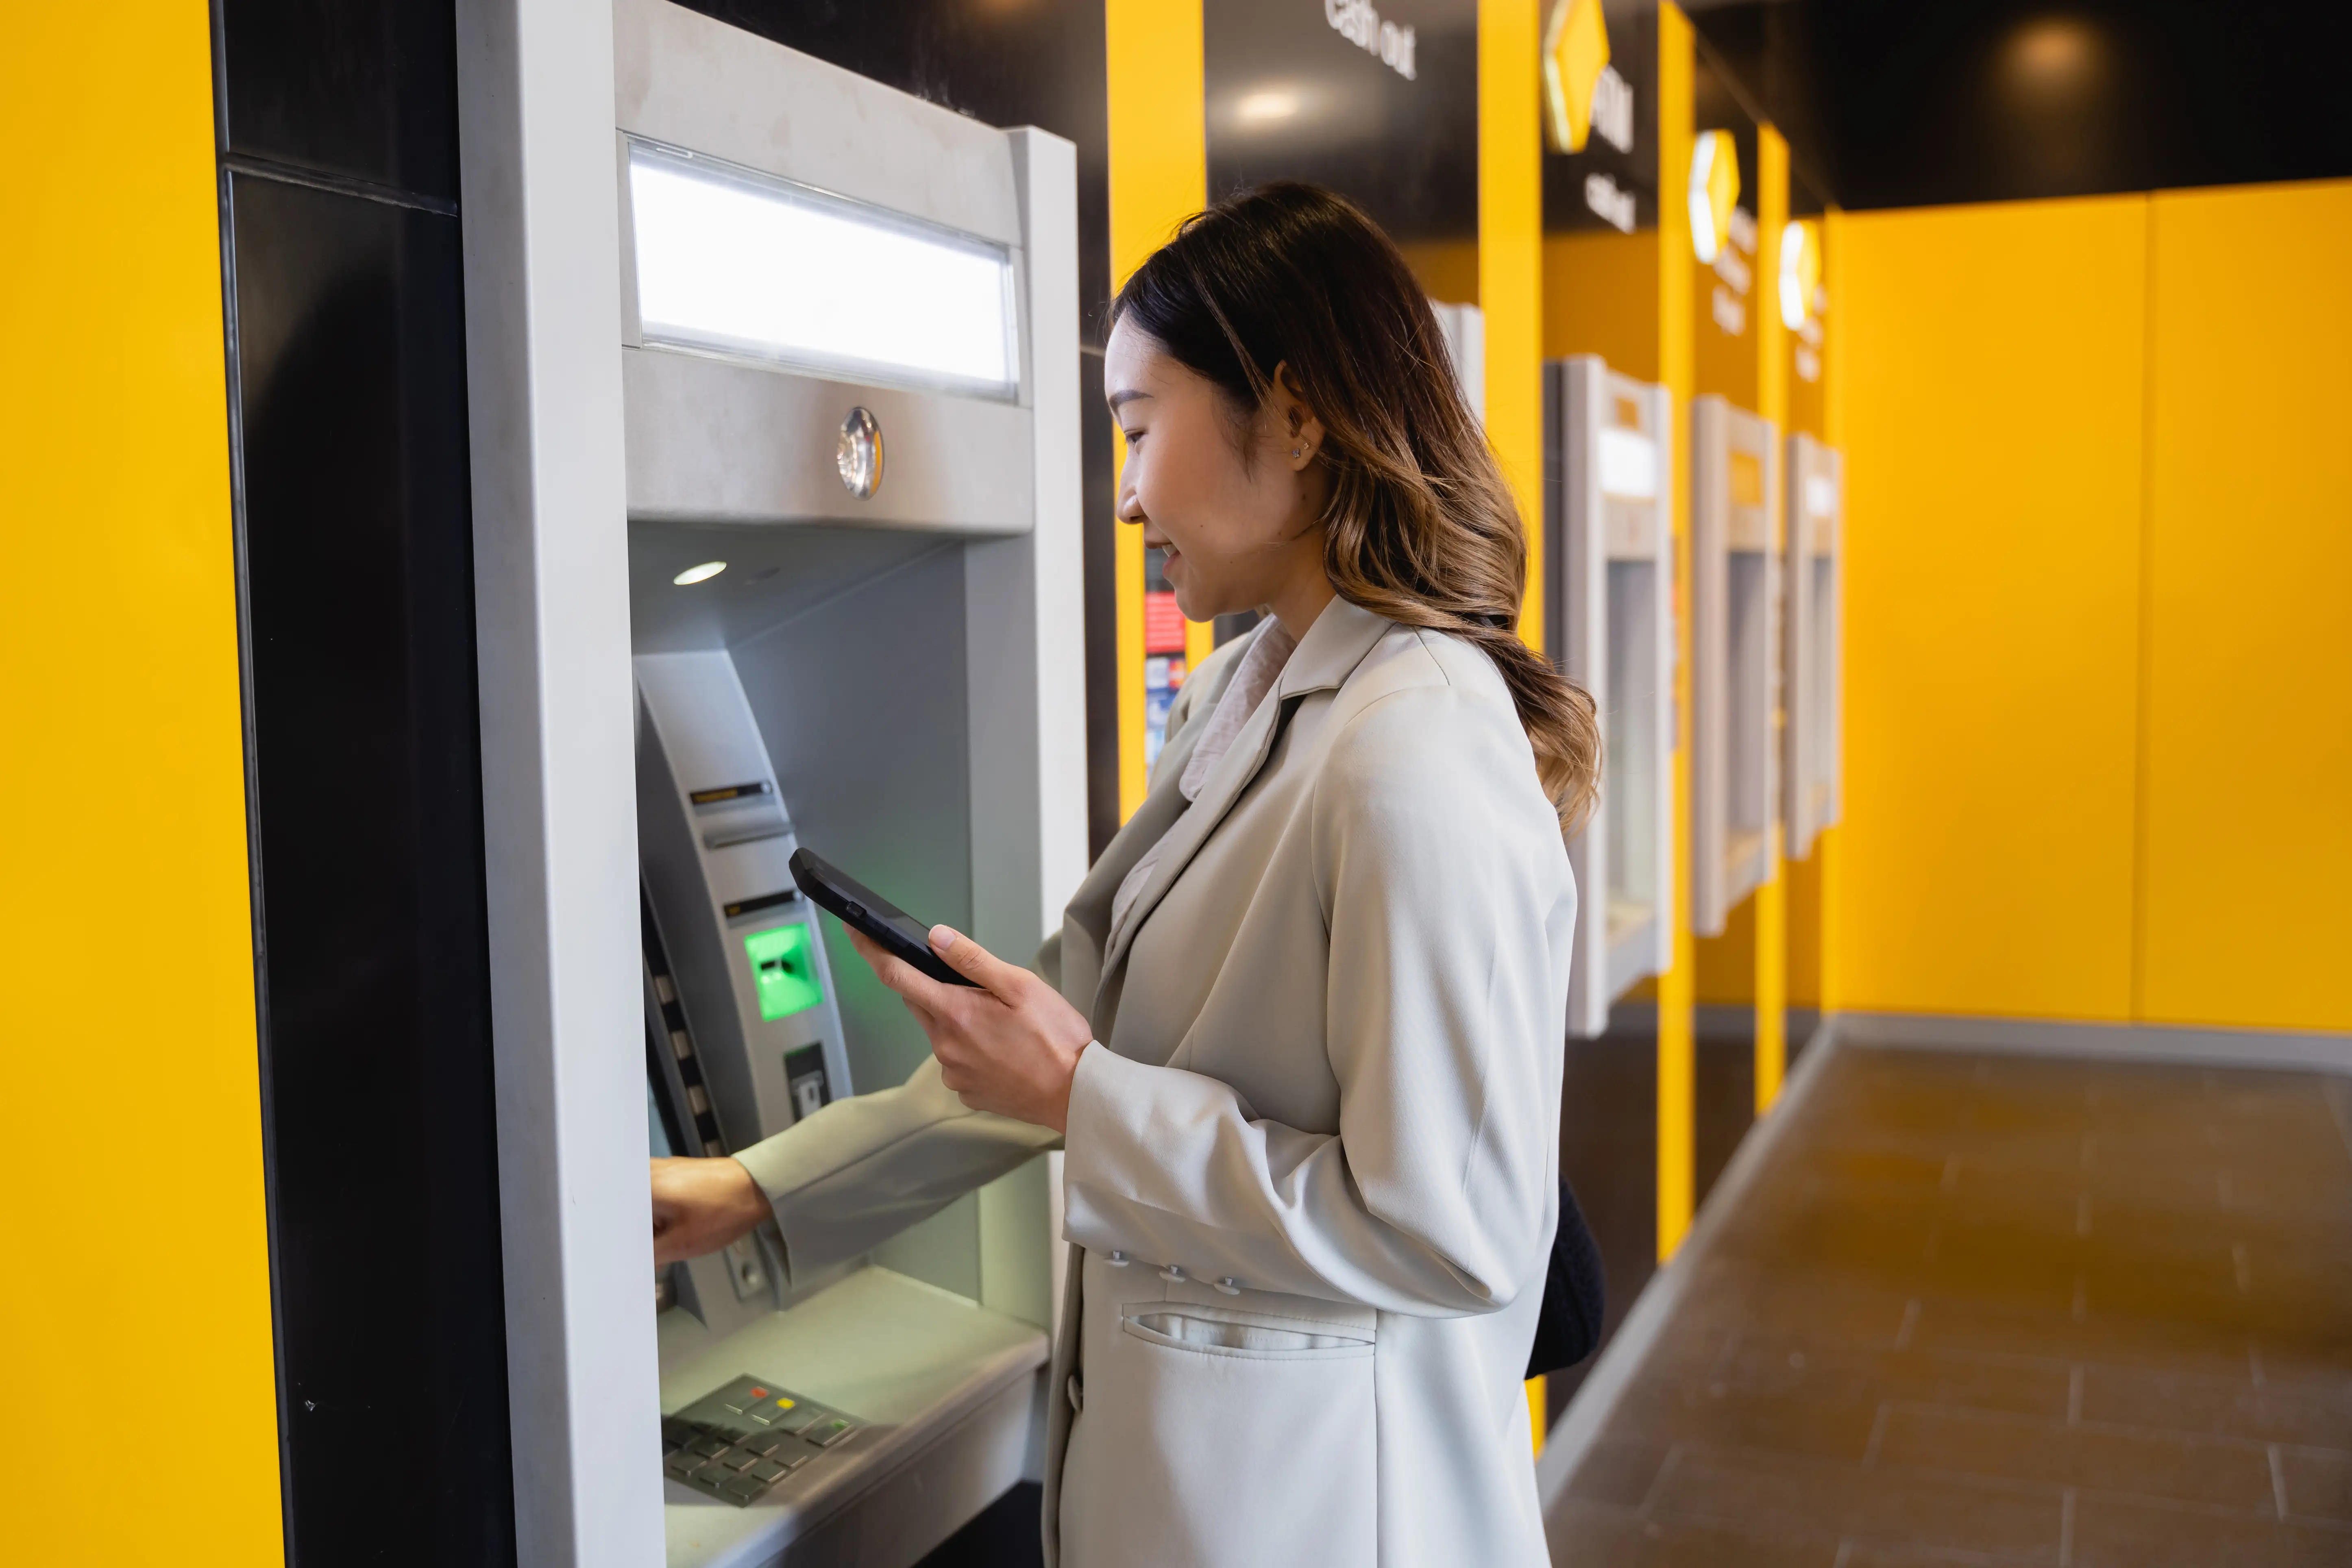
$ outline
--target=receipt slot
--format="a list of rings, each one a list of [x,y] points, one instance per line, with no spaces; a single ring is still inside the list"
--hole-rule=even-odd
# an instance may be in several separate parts
[[[1792,859],[1808,857],[1818,834],[1840,820],[1842,763],[1842,557],[1843,498],[1842,454],[1801,432],[1788,441],[1786,697],[1785,753],[1788,853]]]
[[[655,1152],[723,1154],[789,1130],[838,1099],[900,1083],[929,1050],[918,1026],[794,885],[786,862],[803,841],[926,918],[954,923],[1005,956],[1027,959],[1085,869],[1075,150],[1042,132],[995,130],[660,0],[618,0],[613,170],[620,198],[621,342],[649,1137]],[[1024,1475],[1039,1443],[1055,1261],[1051,1186],[1036,1165],[911,1227],[871,1256],[811,1271],[768,1226],[725,1254],[660,1272],[654,1284],[664,1455],[646,1454],[642,1485],[662,1488],[669,1568],[785,1563],[886,1567],[914,1563]]]
[[[1581,1038],[1604,1033],[1611,1004],[1643,978],[1663,973],[1670,963],[1674,893],[1672,794],[1674,627],[1672,539],[1666,513],[1673,422],[1667,391],[1612,372],[1595,356],[1549,363],[1545,381],[1547,543],[1553,565],[1548,638],[1564,674],[1595,697],[1603,743],[1603,771],[1597,806],[1569,847],[1580,898],[1570,994],[1570,1033]]]
[[[1779,496],[1779,443],[1770,423],[1710,395],[1695,399],[1692,407],[1693,580],[1692,930],[1702,937],[1721,934],[1730,910],[1766,879],[1778,804],[1780,761],[1776,732],[1780,653],[1780,553],[1775,525]]]

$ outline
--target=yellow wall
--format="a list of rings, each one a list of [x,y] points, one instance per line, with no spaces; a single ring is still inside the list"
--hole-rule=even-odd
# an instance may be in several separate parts
[[[1657,326],[1660,268],[1658,235],[1654,229],[1629,235],[1590,231],[1546,236],[1543,245],[1543,354],[1548,360],[1585,353],[1601,355],[1612,369],[1643,381],[1658,382],[1660,345]]]
[[[1835,871],[1843,910],[1832,935],[1845,1007],[2119,1020],[2130,1015],[2147,200],[2119,197],[1847,216],[1839,248],[1840,379],[1848,464],[1845,811]]]
[[[27,154],[14,160],[0,291],[15,302],[0,378],[0,463],[12,494],[0,540],[0,996],[5,997],[11,1131],[0,1146],[10,1285],[0,1314],[0,1507],[9,1559],[28,1563],[269,1563],[282,1555],[246,837],[208,31],[203,6],[151,4],[19,9],[0,58],[0,140]],[[180,1434],[152,1462],[129,1465],[77,1442],[58,1422],[89,1407],[97,1378],[142,1377],[163,1426]]]
[[[2231,1026],[2352,1030],[2352,499],[2334,469],[2352,416],[2352,307],[2341,285],[2352,239],[2352,182],[1844,216],[1829,253],[1838,274],[1833,395],[1850,463],[1846,822],[1831,842],[1829,991],[1845,1007]]]
[[[2352,492],[2341,469],[2352,436],[2352,183],[2159,195],[2152,207],[2147,471],[2148,611],[2142,930],[2135,1011],[2150,1021],[2352,1030]]]
[[[1114,289],[1174,232],[1177,224],[1206,204],[1203,33],[1201,0],[1106,0],[1106,32],[1112,279]],[[1143,585],[1145,552],[1139,528],[1120,524],[1115,526],[1115,600],[1121,822],[1141,804],[1145,791]],[[1188,647],[1203,640],[1188,633]]]

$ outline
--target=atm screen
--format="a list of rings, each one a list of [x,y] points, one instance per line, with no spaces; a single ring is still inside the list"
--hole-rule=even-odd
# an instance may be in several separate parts
[[[820,1004],[824,999],[812,950],[814,929],[806,922],[796,922],[749,934],[743,941],[751,962],[762,1020],[775,1020]]]

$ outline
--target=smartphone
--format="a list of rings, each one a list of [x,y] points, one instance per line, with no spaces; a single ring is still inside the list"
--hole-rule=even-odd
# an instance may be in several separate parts
[[[960,973],[937,956],[929,945],[928,927],[803,847],[793,853],[788,865],[795,882],[806,897],[919,971],[941,983],[980,989],[978,983]]]

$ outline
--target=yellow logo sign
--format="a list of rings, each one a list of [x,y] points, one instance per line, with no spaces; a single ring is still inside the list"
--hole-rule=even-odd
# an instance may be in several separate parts
[[[1712,265],[1729,236],[1731,222],[1741,189],[1736,146],[1730,132],[1717,130],[1701,132],[1696,137],[1689,178],[1688,201],[1694,251],[1699,263]]]
[[[1813,310],[1821,285],[1822,263],[1820,225],[1812,220],[1794,220],[1785,226],[1780,247],[1779,288],[1781,315],[1785,326],[1791,331],[1802,330]]]
[[[1554,152],[1582,153],[1591,132],[1595,89],[1610,59],[1610,48],[1601,0],[1558,0],[1547,26],[1542,54],[1542,81],[1547,138]]]

